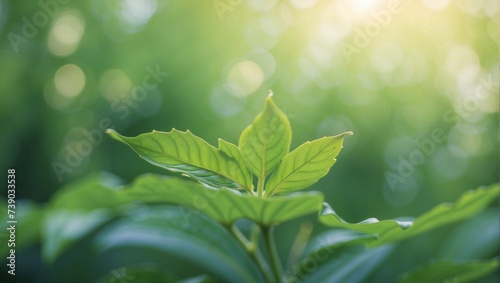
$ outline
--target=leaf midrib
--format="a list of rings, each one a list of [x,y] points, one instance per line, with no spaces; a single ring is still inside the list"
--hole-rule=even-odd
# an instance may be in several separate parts
[[[308,164],[311,160],[315,158],[325,150],[326,149],[322,149],[321,151],[316,154],[311,158],[305,162],[296,169],[295,169],[280,181],[275,187],[269,194],[271,194],[275,191],[279,189],[279,188],[290,176],[294,174],[304,166]],[[282,161],[282,164],[284,164],[284,161]],[[287,160],[289,159],[288,157]]]
[[[204,166],[200,166],[196,165],[191,162],[188,162],[179,157],[173,156],[166,154],[158,140],[154,139],[153,139],[160,147],[163,151],[159,152],[161,155],[165,157],[174,159],[181,162],[192,166],[201,168],[214,174],[217,175],[221,176],[237,184],[243,188],[247,188],[246,186],[237,181],[230,177],[218,172],[215,172],[211,169],[209,169]],[[144,150],[156,152],[144,146],[140,145],[135,146]],[[177,150],[177,145],[176,148]]]

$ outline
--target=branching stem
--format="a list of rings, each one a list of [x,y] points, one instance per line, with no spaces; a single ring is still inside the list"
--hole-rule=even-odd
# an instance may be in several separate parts
[[[238,228],[234,223],[231,225],[227,225],[226,228],[238,241],[245,249],[247,253],[251,256],[252,260],[256,263],[259,268],[264,276],[265,276],[266,282],[272,282],[274,281],[271,275],[271,270],[268,264],[265,260],[260,251],[258,247],[258,241],[260,230],[258,227],[252,232],[251,239],[253,241],[249,241]]]

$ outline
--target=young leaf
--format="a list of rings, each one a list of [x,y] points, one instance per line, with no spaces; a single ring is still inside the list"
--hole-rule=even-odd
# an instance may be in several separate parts
[[[452,283],[457,282],[463,283],[470,282],[480,282],[477,280],[489,274],[498,271],[499,263],[498,257],[487,261],[477,261],[460,263],[446,260],[435,261],[419,267],[407,274],[403,276],[399,282],[404,283],[439,282],[448,282]]]
[[[283,157],[288,153],[291,141],[291,128],[287,117],[275,104],[269,95],[266,100],[266,104],[264,109],[242,133],[239,140],[239,147],[243,158],[247,166],[253,174],[261,178],[270,173],[280,162]]]
[[[227,189],[215,190],[202,186],[194,182],[191,182],[177,178],[149,174],[138,177],[130,187],[122,191],[132,201],[136,200],[153,203],[170,203],[179,204],[193,208],[204,213],[215,220],[226,225],[232,223],[238,219],[242,218],[246,218],[266,226],[286,221],[305,215],[317,212],[321,209],[321,205],[323,198],[322,194],[317,192],[299,193],[282,197],[266,198],[258,198],[248,195],[244,195],[236,191]]]
[[[215,148],[202,139],[194,135],[190,131],[182,132],[174,129],[169,132],[161,132],[155,131],[135,137],[125,137],[120,135],[113,130],[108,130],[107,133],[117,140],[127,144],[145,160],[155,165],[174,172],[180,172],[210,187],[217,188],[244,189],[250,190],[252,184],[250,179],[242,173],[237,162],[232,158],[223,155]]]
[[[419,217],[414,221],[406,221],[388,220],[380,221],[375,218],[371,218],[358,223],[349,223],[345,221],[339,216],[326,204],[319,217],[320,222],[328,226],[336,228],[343,228],[360,232],[378,235],[379,239],[369,244],[374,246],[390,242],[395,242],[418,235],[432,229],[452,223],[469,217],[478,213],[490,204],[499,194],[499,188],[497,183],[488,187],[466,192],[453,204],[445,203],[437,206]]]
[[[223,152],[225,154],[229,157],[233,159],[238,163],[238,167],[232,167],[235,168],[233,169],[239,171],[231,174],[233,175],[240,174],[244,177],[245,183],[250,185],[250,188],[253,193],[252,181],[252,175],[244,163],[244,162],[238,147],[237,146],[222,139],[219,139],[219,151]]]
[[[310,142],[306,142],[284,157],[282,161],[270,178],[266,186],[266,196],[278,193],[285,193],[303,189],[309,187],[327,174],[336,161],[335,157],[338,155],[342,147],[343,140],[346,135],[352,135],[352,132],[348,132],[335,136],[325,137]]]

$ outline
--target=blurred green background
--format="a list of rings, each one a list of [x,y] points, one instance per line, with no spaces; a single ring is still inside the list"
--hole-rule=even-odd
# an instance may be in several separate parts
[[[215,146],[218,136],[234,143],[243,129],[261,109],[268,91],[273,90],[276,102],[289,117],[294,134],[292,149],[307,140],[351,130],[355,135],[347,138],[342,151],[329,175],[311,188],[324,193],[328,202],[348,221],[358,221],[370,217],[382,219],[400,216],[416,216],[442,202],[455,200],[462,192],[498,181],[498,75],[499,4],[492,0],[387,1],[249,0],[192,1],[132,0],[43,1],[37,2],[0,0],[0,117],[2,128],[0,135],[1,172],[5,181],[8,168],[16,168],[17,198],[43,204],[62,186],[96,171],[108,171],[128,181],[145,172],[168,173],[145,162],[129,149],[105,136],[102,129],[110,126],[130,137],[153,130],[189,129]],[[448,227],[407,242],[373,277],[393,279],[392,270],[401,270],[438,256],[439,245],[455,227]],[[277,233],[279,250],[284,256],[301,221],[317,221],[312,217],[279,226]],[[19,271],[27,281],[49,269],[38,258],[38,247],[24,253],[24,263],[37,272]],[[497,254],[497,249],[493,248],[479,256],[487,258]],[[498,220],[488,226],[498,232]],[[326,230],[315,223],[314,233]],[[405,260],[398,259],[398,252],[407,254]]]

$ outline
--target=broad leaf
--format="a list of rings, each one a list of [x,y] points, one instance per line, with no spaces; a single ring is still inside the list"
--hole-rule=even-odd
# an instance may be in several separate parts
[[[122,206],[130,201],[121,195],[116,193],[117,187],[121,182],[118,178],[110,174],[104,173],[97,173],[69,184],[64,187],[57,192],[47,207],[42,222],[42,255],[47,261],[52,261],[75,242],[79,240],[120,214]]]
[[[379,239],[370,245],[378,245],[390,242],[394,242],[415,236],[435,228],[449,224],[469,217],[478,213],[490,204],[494,199],[498,198],[499,192],[498,183],[488,187],[466,192],[453,204],[445,203],[437,206],[428,212],[423,214],[414,221],[408,221],[388,220],[380,221],[375,218],[370,218],[358,223],[349,223],[345,221],[339,216],[325,203],[324,208],[320,214],[319,221],[330,227],[341,228],[377,235]]]
[[[112,174],[104,172],[91,174],[83,178],[68,184],[57,191],[51,199],[48,208],[53,210],[91,211],[96,209],[107,208],[112,209],[124,204],[125,200],[120,198],[121,197],[115,193],[122,184],[122,180]]]
[[[189,262],[191,267],[197,267],[203,269],[205,273],[228,282],[263,282],[262,275],[241,245],[221,226],[205,216],[200,214],[186,219],[180,207],[170,206],[157,206],[148,208],[140,208],[133,212],[127,217],[106,228],[97,238],[97,246],[101,252],[130,247],[137,247],[143,250],[150,248],[164,253],[169,256]]]
[[[113,282],[120,283],[154,283],[158,282],[165,283],[173,283],[179,281],[174,279],[170,275],[163,272],[158,268],[147,266],[127,266],[125,267],[117,268],[112,270],[108,273],[97,280],[97,283],[109,283]]]
[[[123,191],[131,200],[138,200],[146,202],[161,203],[172,203],[179,204],[196,209],[224,224],[229,224],[240,218],[246,218],[261,224],[266,225],[287,221],[308,214],[318,212],[321,208],[321,204],[323,197],[321,193],[313,192],[289,195],[285,197],[278,197],[263,199],[248,195],[243,195],[236,191],[224,189],[220,190],[214,190],[200,185],[196,183],[176,178],[148,174],[138,177],[131,186]]]
[[[73,244],[112,219],[113,215],[109,211],[103,210],[87,211],[78,211],[58,210],[47,212],[43,222],[42,223],[42,238],[43,242],[42,251],[42,255],[44,259],[50,262],[54,261],[59,255]]]
[[[327,252],[319,254],[312,254],[306,258],[299,264],[295,266],[284,275],[288,282],[304,282],[319,283],[342,282],[362,282],[366,277],[370,275],[377,266],[382,263],[392,250],[394,248],[391,245],[369,249],[360,246],[350,247],[344,247],[328,250]]]
[[[303,189],[309,187],[327,174],[336,161],[336,157],[340,152],[345,135],[352,135],[352,132],[347,132],[339,135],[327,137],[304,143],[293,151],[285,156],[275,171],[270,178],[266,186],[266,195],[268,196],[277,193],[285,193]]]
[[[97,280],[97,283],[159,283],[157,282],[166,283],[206,283],[215,282],[209,276],[205,275],[182,279],[172,273],[170,269],[171,265],[169,266],[169,270],[168,270],[156,263],[148,263],[123,266],[112,270]]]
[[[479,261],[459,263],[448,260],[435,261],[420,267],[402,277],[399,283],[410,283],[433,282],[453,283],[456,282],[464,283],[469,282],[477,282],[481,278],[498,270],[499,266],[499,262],[498,258],[486,261]]]
[[[190,131],[182,132],[174,129],[169,132],[162,132],[154,131],[151,133],[142,134],[136,137],[125,137],[120,135],[113,130],[108,130],[107,133],[117,140],[127,144],[145,160],[155,165],[166,169],[170,171],[182,173],[208,186],[215,188],[245,189],[250,190],[252,185],[250,179],[242,173],[237,162],[228,156],[225,156],[214,147],[202,139],[194,135]]]
[[[458,260],[471,260],[481,258],[487,258],[498,252],[498,247],[499,229],[498,225],[492,225],[492,223],[498,223],[499,214],[498,207],[493,207],[461,223],[454,229],[448,232],[449,233],[447,239],[441,244],[436,258],[452,258]]]
[[[264,110],[254,119],[253,123],[246,128],[242,133],[239,140],[239,147],[246,164],[252,173],[260,178],[270,173],[280,162],[283,157],[288,153],[291,141],[291,128],[287,117],[275,104],[271,97],[272,96],[268,96]]]

